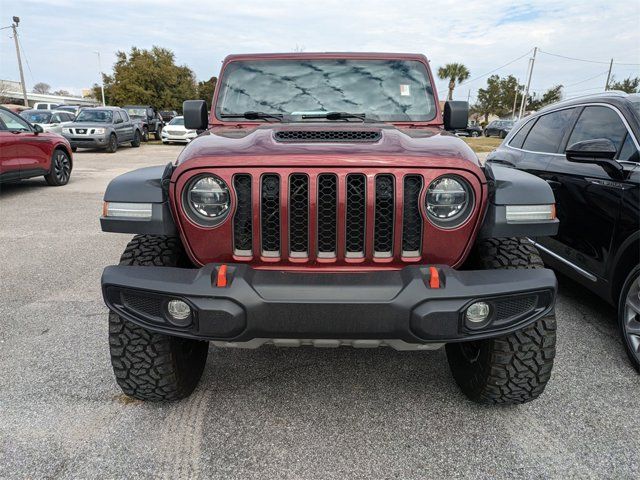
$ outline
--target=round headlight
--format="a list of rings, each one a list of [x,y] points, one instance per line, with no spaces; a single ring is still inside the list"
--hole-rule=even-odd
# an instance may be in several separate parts
[[[190,217],[197,223],[209,226],[213,226],[219,224],[228,214],[230,209],[231,199],[230,193],[227,185],[223,180],[214,176],[208,175],[197,177],[191,181],[185,190],[186,193],[185,200]]]
[[[445,176],[437,179],[432,182],[429,187],[426,194],[426,210],[428,215],[432,222],[441,227],[446,228],[453,228],[462,224],[469,216],[473,207],[472,191],[466,181],[458,177]]]

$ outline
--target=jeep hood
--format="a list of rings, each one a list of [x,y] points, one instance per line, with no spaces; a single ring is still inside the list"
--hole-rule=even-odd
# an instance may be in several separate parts
[[[177,165],[193,161],[201,166],[209,160],[218,163],[224,157],[247,157],[260,158],[266,164],[273,162],[274,157],[340,157],[361,156],[379,162],[386,157],[395,157],[392,162],[396,163],[402,159],[424,162],[428,158],[442,160],[447,159],[458,162],[470,162],[476,166],[480,165],[477,156],[460,138],[438,128],[406,128],[383,124],[335,122],[337,123],[303,123],[271,124],[248,128],[230,127],[217,127],[205,132],[195,139],[182,151],[177,160]]]

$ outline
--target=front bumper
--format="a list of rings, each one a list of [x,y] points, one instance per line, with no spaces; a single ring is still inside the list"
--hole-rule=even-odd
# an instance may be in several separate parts
[[[172,335],[213,341],[231,346],[254,346],[268,341],[285,343],[289,338],[306,344],[324,340],[347,340],[355,346],[357,341],[391,345],[396,341],[406,344],[446,343],[495,337],[524,327],[552,310],[555,302],[556,280],[552,271],[546,269],[522,270],[457,271],[445,266],[438,266],[440,288],[430,288],[430,268],[410,265],[401,270],[358,273],[298,273],[255,269],[243,264],[227,265],[227,287],[217,287],[219,265],[209,264],[199,269],[135,266],[109,266],[103,271],[102,288],[105,304],[121,317],[151,330]],[[471,303],[480,300],[491,304],[491,316],[485,324],[471,326],[465,320],[464,312]],[[166,306],[170,299],[181,299],[190,305],[193,315],[181,326],[171,321]]]
[[[70,143],[71,147],[84,148],[106,148],[108,144],[108,136],[85,136],[63,135]]]
[[[197,133],[172,134],[167,132],[168,131],[163,130],[161,134],[161,138],[163,142],[183,142],[187,143],[197,137]]]

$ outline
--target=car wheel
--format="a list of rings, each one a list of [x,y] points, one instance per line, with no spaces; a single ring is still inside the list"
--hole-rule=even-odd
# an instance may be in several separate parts
[[[479,137],[480,133],[476,131],[472,131],[470,135],[472,137]]]
[[[71,160],[68,154],[63,149],[56,149],[53,153],[51,161],[51,170],[45,177],[47,184],[53,186],[61,186],[67,184],[70,178],[72,167]]]
[[[142,139],[144,142],[148,142],[149,140],[149,134],[148,127],[144,126],[143,129]]]
[[[533,323],[514,332],[490,339],[446,344],[447,357],[453,377],[465,395],[475,402],[485,404],[521,404],[535,399],[543,392],[550,377],[556,351],[556,314],[552,311]],[[532,269],[545,268],[542,260],[534,246],[527,239],[517,238],[501,238],[482,241],[475,246],[467,266],[476,269]]]
[[[72,146],[71,149],[71,151],[75,153],[77,151],[78,147],[74,146]]]
[[[208,353],[208,342],[177,337],[153,332],[126,320],[111,311],[109,315],[109,341],[112,367],[118,384],[126,395],[142,400],[153,401],[177,400],[189,396],[197,386],[204,369]],[[119,265],[183,267],[189,266],[188,261],[179,239],[175,237],[147,235],[137,235],[130,241],[122,255]]]
[[[627,277],[622,289],[618,307],[618,322],[627,354],[636,370],[640,373],[640,266],[636,266]]]
[[[490,137],[490,135],[486,130],[484,133],[485,138],[486,137]]]
[[[139,147],[141,143],[141,135],[139,131],[140,130],[136,130],[134,134],[134,138],[130,145],[133,147]]]
[[[162,128],[161,126],[158,126],[156,132],[154,134],[155,140],[161,140],[161,136]]]
[[[116,135],[113,133],[109,136],[109,141],[106,150],[109,153],[114,153],[116,152],[118,147],[118,143]]]

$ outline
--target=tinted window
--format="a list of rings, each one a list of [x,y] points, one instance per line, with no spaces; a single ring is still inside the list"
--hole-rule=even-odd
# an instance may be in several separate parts
[[[622,148],[618,157],[619,160],[623,160],[630,161],[631,157],[637,150],[630,134],[628,133],[624,142]]]
[[[539,117],[526,139],[523,145],[523,149],[537,152],[552,153],[557,153],[562,139],[565,133],[574,110],[574,108],[556,111]]]
[[[535,122],[535,120],[526,123],[516,134],[509,143],[510,146],[517,148],[522,148],[525,139],[531,128]]]
[[[1,123],[6,130],[15,131],[31,131],[31,130],[27,123],[23,119],[18,116],[4,110],[0,110],[0,119]]]
[[[626,128],[616,111],[608,107],[600,106],[589,106],[584,109],[576,123],[567,145],[571,145],[581,141],[599,138],[606,138],[612,141],[618,151],[621,149],[622,143],[627,132]]]
[[[114,114],[114,123],[121,123],[124,121],[122,117],[118,111],[115,111]]]

